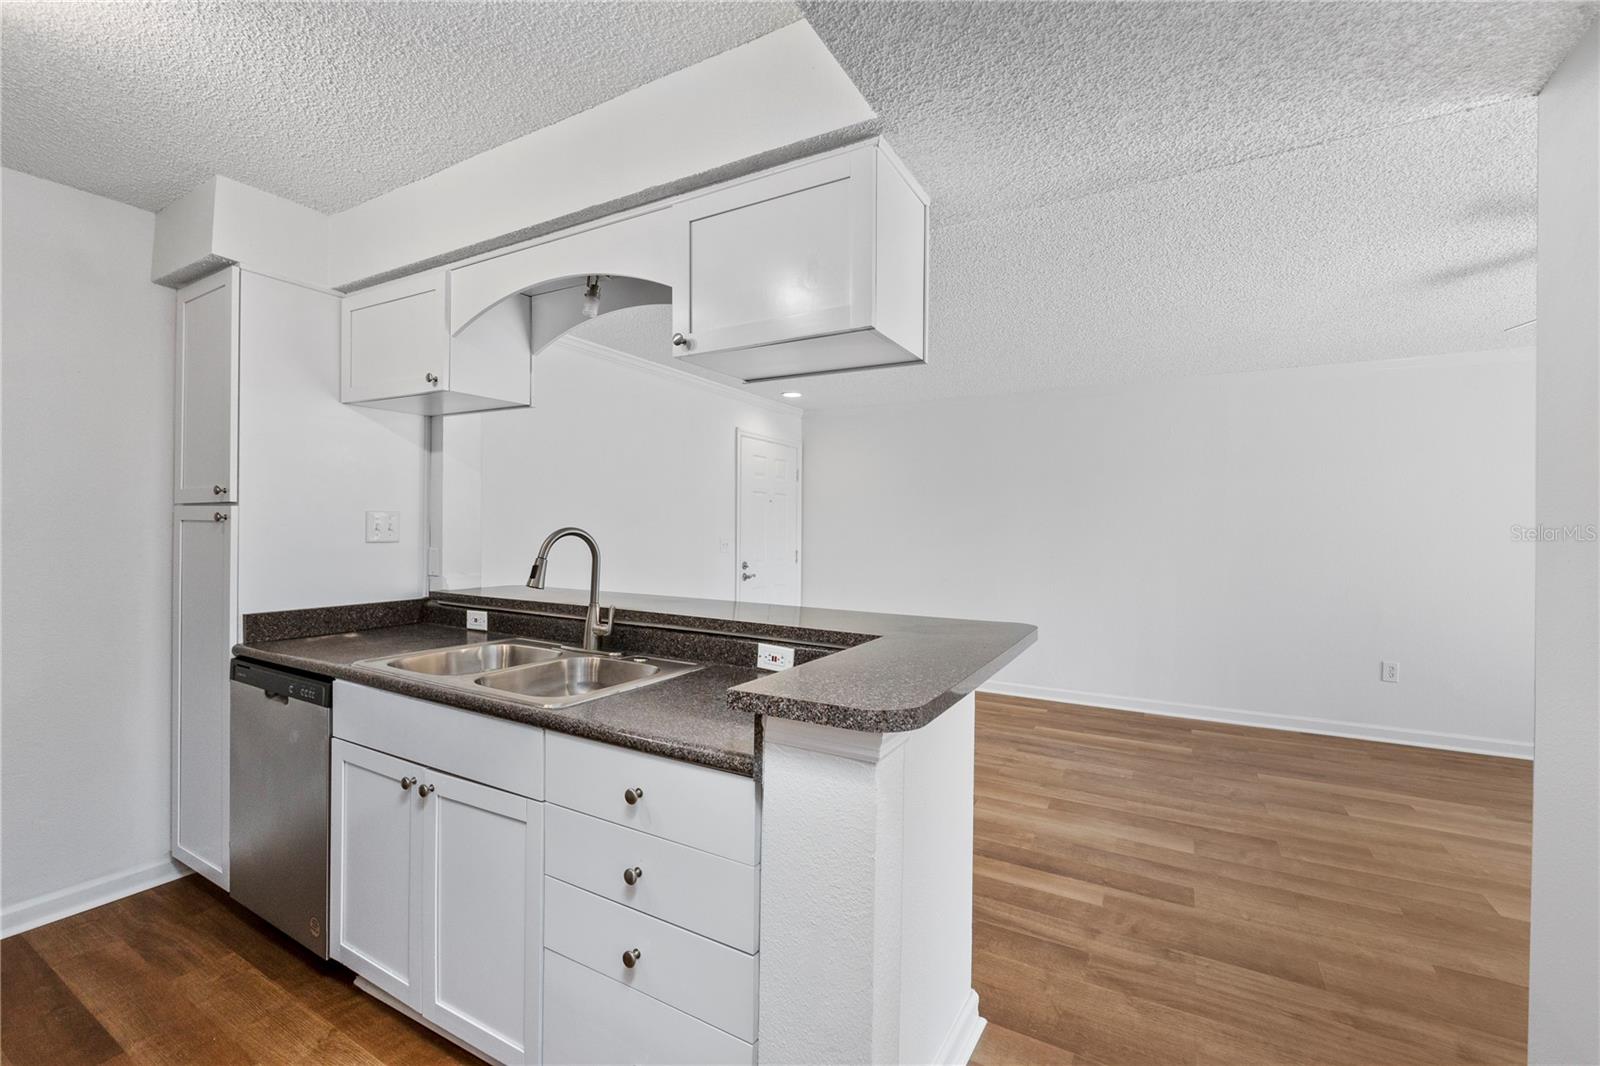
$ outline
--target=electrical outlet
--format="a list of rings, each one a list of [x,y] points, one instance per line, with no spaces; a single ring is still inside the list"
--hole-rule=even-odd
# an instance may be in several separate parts
[[[758,643],[757,658],[756,664],[758,668],[766,670],[782,670],[790,668],[794,665],[794,648],[764,643]]]
[[[488,631],[488,616],[486,611],[476,610],[467,610],[466,615],[466,626],[469,630]]]
[[[1387,683],[1398,683],[1398,664],[1395,662],[1383,661],[1380,664],[1380,681]]]
[[[398,511],[365,511],[365,539],[367,543],[395,543],[399,542]]]

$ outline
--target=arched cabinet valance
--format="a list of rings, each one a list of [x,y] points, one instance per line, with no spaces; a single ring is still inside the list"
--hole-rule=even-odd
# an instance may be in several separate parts
[[[927,199],[883,143],[870,142],[735,180],[638,211],[581,226],[461,265],[432,270],[353,293],[344,299],[341,398],[345,401],[433,415],[530,404],[532,354],[583,319],[583,289],[591,276],[600,279],[600,313],[643,304],[671,304],[673,350],[682,359],[750,382],[920,362],[924,359],[927,285]]]

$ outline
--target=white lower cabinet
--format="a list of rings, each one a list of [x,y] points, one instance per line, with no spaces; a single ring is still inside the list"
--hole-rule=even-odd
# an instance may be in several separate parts
[[[709,1023],[745,1041],[754,1042],[757,1030],[758,957],[738,950],[552,878],[545,879],[546,947],[599,973]]]
[[[332,745],[331,954],[392,999],[486,1057],[505,1063],[538,1062],[542,884],[542,803],[335,738]]]
[[[330,954],[387,994],[405,1004],[415,1001],[421,954],[421,827],[415,806],[419,766],[335,738],[331,754]]]
[[[333,699],[330,953],[387,1001],[494,1063],[659,1065],[754,1063],[758,1044],[758,938],[759,866],[727,857],[759,855],[760,798],[752,780],[415,699],[338,680]]]
[[[235,563],[237,552],[236,505],[180,506],[174,509],[173,564],[171,835],[173,856],[226,890],[229,868],[230,650],[236,638]]]
[[[580,1066],[584,1064],[652,1064],[656,1066],[712,1066],[716,1064],[754,1064],[756,1047],[647,995],[589,969],[552,951],[546,951],[544,966],[544,1061],[552,1066]]]
[[[542,867],[542,803],[430,770],[422,774],[423,785],[434,790],[418,804],[423,816],[422,911],[423,915],[424,1017],[468,1044],[504,1062],[538,1061]]]

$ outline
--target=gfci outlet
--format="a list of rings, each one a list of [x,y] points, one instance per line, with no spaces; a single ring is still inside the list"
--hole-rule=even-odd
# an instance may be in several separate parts
[[[757,658],[757,667],[765,670],[782,670],[790,668],[794,665],[794,648],[764,643],[758,643]]]
[[[488,616],[486,611],[476,610],[466,610],[466,626],[469,630],[488,631]]]
[[[1388,683],[1398,683],[1398,664],[1395,662],[1383,661],[1380,664],[1380,681]]]

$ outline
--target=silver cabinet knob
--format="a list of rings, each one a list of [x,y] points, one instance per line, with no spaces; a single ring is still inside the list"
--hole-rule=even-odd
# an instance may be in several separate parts
[[[643,877],[643,872],[640,867],[636,866],[624,870],[623,874],[623,878],[626,884],[630,886],[634,885]]]
[[[416,778],[413,776],[405,776],[400,779],[400,785],[403,791],[409,791],[416,783]]]
[[[228,513],[218,511],[213,513],[213,521],[219,523],[228,521]]]
[[[672,344],[676,347],[688,348],[691,345],[689,340],[683,333],[674,333],[672,336]]]
[[[435,791],[435,785],[426,783],[419,786],[418,791],[419,797],[426,797]]]
[[[644,789],[640,787],[626,789],[624,795],[625,802],[629,805],[635,805],[644,798]]]
[[[425,375],[425,379],[428,384],[433,385],[438,384],[439,380],[438,376],[435,374],[430,372]]]
[[[213,485],[213,494],[217,496],[226,495],[227,491],[226,486],[220,485]]]
[[[755,578],[758,575],[752,571],[747,571],[740,574],[741,581],[747,581]]]
[[[635,948],[624,952],[622,956],[623,965],[627,968],[634,968],[642,957],[642,953],[639,949]]]

